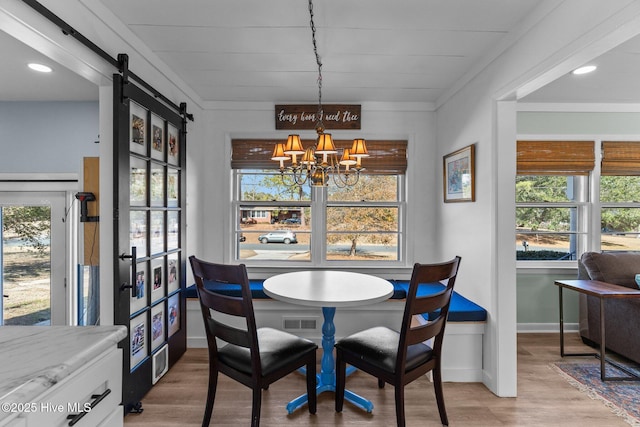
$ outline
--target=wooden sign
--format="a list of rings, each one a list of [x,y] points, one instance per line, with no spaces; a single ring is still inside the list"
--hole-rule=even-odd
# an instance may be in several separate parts
[[[318,105],[307,104],[309,105],[275,105],[275,128],[278,130],[300,130],[315,129],[317,121]],[[323,111],[322,121],[326,129],[361,129],[361,105],[354,105],[331,104],[327,105],[322,105]]]

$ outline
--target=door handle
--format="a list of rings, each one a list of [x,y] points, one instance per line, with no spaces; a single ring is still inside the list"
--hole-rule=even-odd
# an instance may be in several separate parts
[[[137,273],[136,269],[137,263],[136,265],[137,257],[137,246],[132,246],[131,249],[131,254],[129,255],[124,254],[124,253],[119,256],[120,259],[124,261],[126,259],[131,259],[131,271],[130,284],[122,283],[120,286],[120,291],[125,291],[123,290],[131,288],[131,297],[134,298],[136,297],[136,285],[135,287]]]

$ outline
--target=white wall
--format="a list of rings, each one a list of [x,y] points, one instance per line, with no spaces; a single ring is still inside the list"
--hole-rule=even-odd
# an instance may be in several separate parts
[[[98,139],[98,102],[32,102],[0,102],[0,143],[3,153],[0,157],[0,173],[75,173],[80,180],[83,175],[83,157],[98,156],[99,146],[95,143]]]
[[[408,145],[407,195],[408,205],[407,227],[410,235],[407,260],[407,267],[403,273],[416,262],[426,262],[440,260],[437,256],[437,241],[433,237],[437,226],[433,200],[437,197],[441,183],[438,173],[438,160],[433,154],[435,147],[434,115],[429,104],[362,104],[362,129],[358,131],[333,131],[334,138],[347,139],[359,136],[371,139],[408,139]],[[197,255],[212,260],[227,261],[231,259],[232,210],[230,201],[232,189],[230,162],[232,138],[275,138],[286,139],[287,132],[275,130],[275,106],[270,103],[248,103],[243,104],[207,105],[204,120],[207,124],[201,153],[206,162],[200,170],[198,185],[202,187],[203,201],[203,219],[206,226],[201,229],[203,243]],[[309,131],[308,136],[314,136],[314,131]],[[311,92],[309,102],[313,102]]]
[[[476,143],[476,203],[438,204],[439,239],[442,253],[456,253],[462,256],[461,272],[457,286],[458,291],[488,309],[489,321],[485,337],[485,384],[498,396],[516,396],[516,326],[515,259],[513,253],[515,206],[513,183],[515,176],[515,101],[520,93],[533,90],[584,61],[602,52],[603,44],[595,42],[606,39],[611,42],[620,29],[639,15],[638,5],[628,1],[603,2],[594,0],[584,1],[571,0],[562,2],[546,2],[521,25],[522,31],[514,45],[487,62],[481,73],[443,99],[437,114],[437,155],[441,156],[472,143]],[[621,39],[629,38],[626,33]]]

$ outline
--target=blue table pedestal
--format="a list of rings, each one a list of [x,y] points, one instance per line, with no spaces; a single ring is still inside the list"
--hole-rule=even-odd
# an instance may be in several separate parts
[[[335,341],[335,330],[334,319],[336,307],[323,307],[322,310],[324,318],[322,329],[323,336],[322,341],[322,346],[323,350],[321,362],[321,372],[317,377],[316,396],[328,391],[335,392],[336,381],[335,362],[333,352]],[[348,390],[345,390],[345,400],[346,400],[370,413],[373,409],[373,404],[368,400]],[[297,409],[304,405],[308,402],[308,396],[306,393],[287,403],[286,407],[289,414],[293,413]],[[354,372],[355,368],[348,366],[346,374],[348,375]]]

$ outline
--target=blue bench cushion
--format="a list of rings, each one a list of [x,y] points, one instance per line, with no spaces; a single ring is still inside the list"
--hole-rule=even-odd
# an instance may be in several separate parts
[[[487,314],[485,309],[454,291],[451,300],[449,311],[448,321],[486,321]],[[440,283],[426,283],[419,285],[417,295],[420,296],[435,294],[443,290],[446,287]],[[409,281],[393,281],[395,286],[405,290],[405,296],[409,286]],[[426,319],[431,320],[435,317],[436,313],[423,314]]]
[[[211,282],[205,284],[205,288],[210,289],[216,289],[216,291],[225,295],[237,297],[241,296],[240,286],[237,284],[223,284]],[[257,299],[268,299],[269,297],[264,293],[263,286],[263,280],[250,280],[250,286],[252,298]],[[194,283],[183,291],[186,298],[198,298],[197,293],[196,286]]]
[[[486,310],[454,291],[451,302],[448,321],[485,321],[487,316]],[[211,288],[216,287],[217,291],[226,295],[239,297],[241,294],[239,285],[233,284],[205,283],[205,288]],[[409,285],[409,281],[402,281],[390,280],[394,287],[394,293],[390,299],[405,299]],[[268,299],[269,297],[264,293],[263,286],[263,280],[250,280],[250,287],[253,299]],[[441,283],[419,284],[418,296],[434,294],[445,288]],[[186,298],[197,298],[196,284],[187,287],[183,292]],[[435,313],[422,315],[428,319]]]

